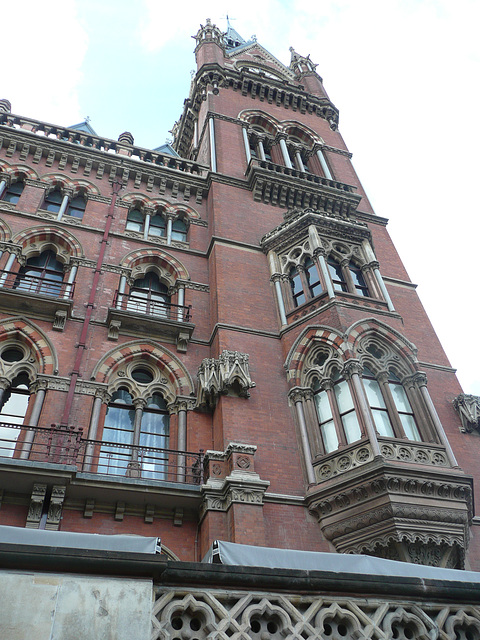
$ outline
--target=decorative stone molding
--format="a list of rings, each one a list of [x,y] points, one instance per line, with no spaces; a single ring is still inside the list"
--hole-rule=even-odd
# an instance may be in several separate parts
[[[75,393],[78,394],[88,395],[98,397],[98,396],[103,397],[107,392],[108,387],[106,384],[100,383],[84,380],[78,380],[75,386]]]
[[[332,542],[339,553],[363,553],[393,559],[459,568],[463,566],[465,553],[469,540],[469,527],[473,512],[471,479],[462,473],[439,467],[432,474],[432,469],[425,466],[412,467],[375,459],[365,463],[359,471],[353,467],[333,476],[333,461],[330,461],[330,476],[309,490],[306,499],[309,510],[317,517],[325,537]],[[336,458],[337,466],[343,455],[347,466],[353,457],[340,454]]]
[[[46,388],[50,390],[61,391],[68,391],[70,379],[65,377],[53,376],[42,374],[38,374],[38,380],[44,384],[46,384]]]
[[[55,316],[53,322],[52,329],[56,331],[60,331],[63,332],[66,322],[68,316],[67,311],[63,310],[58,310],[55,312]]]
[[[470,433],[474,431],[480,432],[480,396],[471,395],[461,393],[453,400],[454,407],[459,414],[461,419],[462,425],[461,431],[465,433]]]
[[[66,492],[66,486],[62,485],[54,485],[52,489],[45,528],[48,530],[58,530],[60,525],[62,514],[63,504]]]
[[[210,358],[204,359],[200,365],[198,372],[199,387],[198,402],[198,407],[205,409],[214,408],[220,395],[227,395],[246,398],[250,396],[249,389],[256,386],[250,377],[249,364],[249,355],[234,351],[223,350],[218,359]]]
[[[390,638],[424,640],[439,638],[471,639],[480,637],[480,606],[436,603],[427,598],[423,600],[403,597],[393,599],[387,595],[365,598],[350,596],[303,593],[282,593],[225,589],[183,588],[156,586],[152,618],[152,640],[162,640],[166,638],[183,637],[181,630],[190,633],[190,629],[195,629],[195,639],[205,640],[215,633],[218,637],[265,638],[272,640],[307,638],[315,639],[322,638],[357,640],[361,638]]]
[[[34,484],[33,487],[25,527],[28,528],[38,529],[41,518],[46,495],[47,485],[45,484]]]
[[[171,414],[176,414],[180,411],[190,411],[194,409],[196,404],[196,398],[187,396],[177,396],[174,402],[168,405],[168,409]]]

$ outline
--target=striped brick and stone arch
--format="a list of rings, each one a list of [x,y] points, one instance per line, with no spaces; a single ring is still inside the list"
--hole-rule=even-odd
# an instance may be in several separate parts
[[[35,375],[39,373],[46,375],[52,375],[58,372],[58,362],[56,352],[52,343],[43,331],[35,324],[29,320],[20,316],[14,316],[2,320],[0,330],[0,364],[1,376],[5,368],[5,363],[1,357],[1,353],[8,347],[18,345],[23,348],[28,355],[25,359],[25,365],[31,375],[31,379],[32,383]]]
[[[71,179],[63,174],[50,173],[42,176],[40,180],[47,185],[46,189],[46,193],[58,189],[69,194],[70,196],[74,197],[78,195],[82,195],[87,198],[90,196],[100,196],[100,189],[94,184],[84,179]]]
[[[166,281],[169,286],[174,286],[177,280],[190,280],[190,276],[185,266],[179,260],[163,250],[154,248],[136,250],[127,255],[121,262],[121,266],[131,270],[131,275],[132,281],[144,275],[150,271],[155,271],[160,278]]]
[[[8,242],[11,241],[12,235],[12,234],[11,230],[9,226],[5,221],[0,218],[0,241],[4,242]]]
[[[23,180],[29,179],[34,180],[38,180],[39,176],[37,172],[29,166],[21,164],[10,164],[0,159],[0,174],[5,174],[10,177],[11,182],[15,182],[19,180]]]
[[[345,362],[347,351],[347,346],[341,333],[331,327],[321,326],[312,326],[304,329],[290,349],[284,365],[290,384],[294,387],[306,387],[310,386],[312,375],[315,370],[328,365],[324,375],[329,375],[331,367],[336,366],[340,367]],[[325,358],[317,356],[325,354]],[[317,362],[322,362],[321,366]]]
[[[52,225],[40,226],[26,229],[14,236],[13,241],[22,247],[22,255],[24,259],[38,255],[44,251],[49,250],[54,251],[59,261],[66,265],[70,263],[72,258],[82,258],[84,254],[81,244],[73,234],[63,228]]]
[[[280,129],[280,122],[271,115],[259,110],[244,110],[239,113],[238,119],[245,123],[250,127],[260,129],[272,136],[276,136]]]
[[[315,144],[322,145],[324,144],[323,139],[312,129],[296,121],[282,121],[280,124],[279,132],[284,134],[289,138],[294,138],[307,147],[312,149]]]

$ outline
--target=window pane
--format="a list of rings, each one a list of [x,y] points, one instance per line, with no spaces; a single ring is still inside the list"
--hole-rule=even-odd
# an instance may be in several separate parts
[[[347,414],[342,416],[342,420],[346,437],[347,442],[349,444],[358,440],[361,438],[361,432],[357,417],[355,411],[352,411]]]
[[[155,236],[165,236],[166,223],[162,216],[157,214],[151,218],[150,223],[149,234]]]
[[[421,441],[421,437],[414,419],[412,415],[404,414],[399,414],[402,425],[406,435],[409,440],[417,441]]]
[[[400,412],[413,413],[405,391],[401,384],[389,383],[389,386],[391,390],[397,410]]]
[[[186,241],[187,233],[187,229],[186,225],[182,219],[177,219],[173,221],[172,228],[172,239],[179,241]]]
[[[333,420],[328,422],[321,425],[321,432],[325,450],[326,453],[337,450],[339,444],[333,421]]]
[[[395,437],[395,435],[388,415],[386,410],[384,411],[377,409],[372,409],[372,412],[377,432],[380,436],[391,437]]]
[[[330,405],[326,391],[321,391],[314,396],[319,422],[322,423],[332,419],[332,414],[331,410]]]
[[[334,386],[335,395],[337,400],[338,407],[341,414],[351,410],[354,408],[352,397],[347,382],[344,380]]]
[[[0,419],[5,422],[19,425],[23,424],[24,419],[28,405],[29,397],[28,393],[23,393],[12,389],[11,392],[10,397],[3,406],[0,415]]]
[[[47,195],[43,205],[43,209],[55,213],[59,211],[63,198],[62,192],[55,190]]]
[[[133,432],[135,412],[134,409],[124,407],[108,406],[104,426],[109,430],[124,430]],[[118,436],[120,439],[113,441],[118,442],[131,442],[131,440],[125,440],[126,435]]]
[[[137,209],[133,209],[128,213],[126,226],[126,230],[141,232],[143,228],[143,222],[144,222],[142,213]]]
[[[24,182],[16,182],[11,185],[6,191],[3,196],[3,200],[10,203],[15,204],[17,203],[23,191],[24,187]]]
[[[381,391],[379,383],[375,380],[367,379],[363,378],[363,382],[364,386],[367,396],[369,404],[372,408],[375,407],[386,408],[386,407]]]
[[[82,219],[85,211],[86,203],[82,196],[78,196],[70,202],[66,214],[77,218]]]

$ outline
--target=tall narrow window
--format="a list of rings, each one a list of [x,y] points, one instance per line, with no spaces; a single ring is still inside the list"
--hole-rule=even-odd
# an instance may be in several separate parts
[[[322,287],[317,267],[316,266],[311,258],[307,258],[304,263],[305,271],[311,297],[316,297],[322,293]]]
[[[183,242],[186,242],[187,238],[187,227],[185,223],[181,218],[178,218],[173,221],[172,228],[172,240]]]
[[[12,204],[16,204],[20,198],[25,186],[23,182],[17,181],[9,186],[4,193],[2,199],[4,202],[8,202]]]
[[[304,292],[302,283],[300,275],[298,269],[293,266],[289,273],[289,277],[290,281],[294,306],[296,307],[302,304],[306,301],[306,297]]]
[[[340,264],[332,258],[329,258],[327,263],[331,278],[334,289],[338,291],[342,291],[347,292],[348,288],[347,283]]]
[[[325,453],[329,453],[338,449],[339,445],[338,437],[336,431],[330,404],[326,391],[321,389],[318,380],[316,380],[313,386],[314,394],[314,398],[319,424],[322,439],[324,447]]]
[[[50,250],[42,252],[40,255],[28,259],[25,266],[20,269],[13,287],[15,289],[19,289],[26,290],[32,293],[45,295],[55,297],[59,297],[61,293],[64,274],[63,269],[63,264],[57,260],[55,253]]]
[[[150,221],[149,234],[155,236],[164,237],[166,234],[166,222],[164,218],[159,214],[153,215]]]
[[[131,450],[128,445],[133,443],[135,412],[132,397],[126,388],[121,388],[113,394],[106,413],[102,438],[104,443],[101,447],[97,472],[116,475],[125,475],[128,464],[131,459]]]
[[[149,272],[142,278],[136,280],[132,286],[127,304],[127,310],[161,317],[168,317],[170,310],[170,297],[167,286],[160,281],[158,276],[154,272]]]
[[[388,384],[405,433],[408,439],[415,441],[421,441],[420,433],[416,424],[413,411],[403,386],[398,378],[393,371],[389,371],[389,377]]]
[[[362,272],[360,268],[356,266],[353,262],[349,262],[349,269],[355,289],[355,293],[359,295],[365,296],[369,296],[369,292]]]
[[[21,373],[13,380],[9,389],[5,391],[2,401],[0,412],[0,456],[11,457],[13,456],[17,441],[21,431],[20,429],[10,428],[6,425],[23,425],[29,401],[29,380],[26,373]]]
[[[147,401],[142,417],[140,431],[140,447],[146,447],[141,452],[142,477],[160,478],[165,477],[167,472],[168,458],[165,452],[152,451],[152,448],[159,449],[166,449],[168,445],[169,427],[169,415],[164,398],[159,394],[155,392]]]
[[[361,438],[361,431],[354,405],[353,400],[347,381],[341,377],[338,372],[331,377],[334,382],[334,391],[337,404],[346,438],[347,443],[355,442]]]
[[[43,203],[42,208],[43,209],[53,213],[58,213],[60,209],[63,199],[63,195],[59,189],[54,189],[56,190],[51,191],[47,194]]]
[[[129,231],[142,232],[144,223],[144,219],[143,215],[139,209],[133,209],[128,212],[126,226],[126,230]]]
[[[380,436],[394,437],[395,435],[391,420],[388,413],[387,407],[384,400],[380,386],[372,372],[366,367],[364,367],[363,378],[363,382],[367,397],[372,413],[376,429]]]
[[[80,219],[82,219],[85,211],[86,206],[86,202],[83,196],[79,195],[70,201],[66,211],[67,215]]]

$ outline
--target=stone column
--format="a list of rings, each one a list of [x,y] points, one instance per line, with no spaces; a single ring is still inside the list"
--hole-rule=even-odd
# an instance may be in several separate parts
[[[285,164],[288,168],[293,169],[293,167],[289,156],[288,149],[286,143],[285,137],[281,136],[280,138],[279,136],[279,142],[283,158]]]
[[[266,161],[266,157],[264,148],[263,141],[261,137],[258,137],[258,149],[259,155],[261,160]]]
[[[78,269],[77,265],[73,265],[70,269],[67,280],[64,293],[63,298],[68,299],[71,297],[71,294],[73,290],[73,285]]]
[[[348,360],[344,367],[344,374],[346,378],[351,380],[359,406],[363,423],[365,427],[371,444],[374,457],[381,455],[375,426],[370,411],[365,392],[360,376],[363,370],[361,363],[356,360]]]
[[[103,403],[108,404],[112,396],[103,389],[96,391],[90,422],[88,434],[88,440],[97,440],[99,420]],[[85,471],[91,471],[94,461],[94,453],[95,445],[92,443],[88,443],[86,448],[83,469]]]
[[[298,148],[296,148],[295,151],[295,156],[298,170],[302,172],[305,172],[305,169],[301,155],[301,154]]]
[[[3,398],[5,394],[5,391],[9,388],[11,383],[9,382],[11,381],[6,378],[2,377],[1,379],[0,377],[0,408],[2,407],[3,403]]]
[[[7,183],[5,179],[2,179],[0,182],[0,198],[2,197],[7,185]]]
[[[169,215],[167,217],[167,231],[166,229],[167,237],[167,245],[171,245],[172,237],[172,236],[173,216]]]
[[[216,173],[217,170],[216,148],[215,143],[215,135],[214,118],[210,115],[209,122],[209,132],[210,146],[210,150],[211,170]]]
[[[37,428],[46,393],[47,383],[45,380],[37,380],[30,386],[29,390],[31,394],[35,394],[35,398],[33,407],[28,426]],[[35,433],[34,430],[27,430],[20,455],[20,459],[28,459],[30,454]]]
[[[327,164],[322,150],[318,148],[316,152],[323,171],[326,178],[330,180],[333,180],[333,178]]]
[[[248,136],[247,128],[246,126],[242,126],[242,132],[244,145],[246,156],[247,162],[247,166],[250,162],[251,158],[250,146]]]
[[[311,393],[310,389],[306,390],[295,386],[289,393],[289,398],[292,403],[294,403],[297,415],[299,427],[300,436],[308,483],[311,484],[316,484],[316,479],[312,463],[312,459],[308,435],[303,406],[303,402],[305,391],[309,391]]]
[[[57,215],[57,221],[60,221],[65,213],[66,210],[69,202],[69,198],[70,198],[69,194],[64,194],[62,202],[60,208]]]
[[[177,312],[177,320],[181,323],[184,319],[184,307],[183,309],[185,302],[185,287],[183,284],[179,284],[178,287],[178,304],[179,306]]]
[[[285,307],[280,280],[281,276],[280,269],[280,265],[278,257],[274,251],[270,250],[267,255],[268,262],[271,275],[271,280],[274,284],[276,297],[282,326],[287,324]]]
[[[323,248],[321,249],[316,249],[314,253],[314,257],[316,258],[318,267],[327,291],[329,299],[333,299],[335,296],[335,294],[325,258],[325,252]]]
[[[146,213],[145,215],[144,226],[144,230],[143,239],[146,240],[148,239],[151,216],[151,213]]]
[[[415,375],[415,381],[420,390],[422,396],[441,442],[444,445],[449,461],[453,467],[458,467],[458,463],[446,435],[430,395],[427,386],[427,378],[425,373],[421,372],[417,372]]]
[[[116,304],[116,309],[121,309],[122,307],[123,300],[127,281],[126,275],[122,275],[120,279]]]

